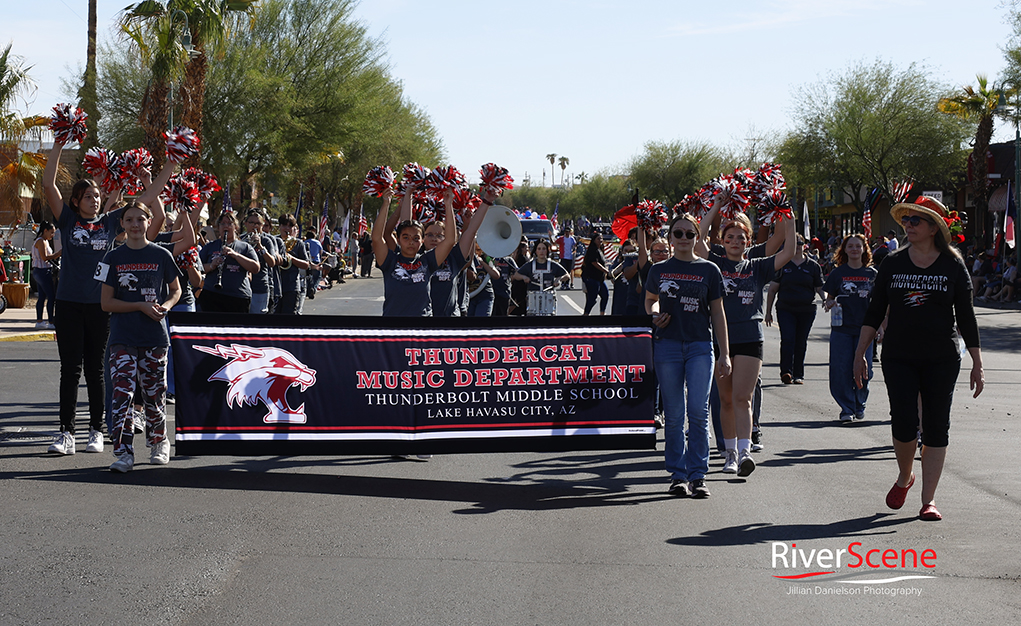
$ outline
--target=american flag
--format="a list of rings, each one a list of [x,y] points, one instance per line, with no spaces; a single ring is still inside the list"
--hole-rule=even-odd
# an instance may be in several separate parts
[[[228,213],[233,212],[232,205],[230,189],[230,185],[229,182],[225,184],[222,209],[222,213]]]
[[[907,180],[899,182],[893,180],[893,199],[895,204],[902,203],[907,199],[908,195],[914,184],[914,180],[912,178],[908,178]]]
[[[555,233],[559,232],[558,218],[559,200],[558,200],[554,211],[551,219],[551,223],[553,227]]]
[[[324,206],[319,225],[318,236],[318,241],[324,241],[329,222],[328,205],[328,194],[324,201]]]
[[[867,241],[872,238],[872,223],[871,214],[880,196],[880,188],[873,188],[868,193],[865,199],[862,222],[863,233]]]
[[[366,218],[363,213],[363,209],[364,208],[360,207],[358,222],[358,237],[360,238],[364,233],[368,231],[368,223]]]

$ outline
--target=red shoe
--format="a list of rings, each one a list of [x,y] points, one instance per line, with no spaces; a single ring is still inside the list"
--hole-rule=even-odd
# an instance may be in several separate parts
[[[933,504],[927,504],[921,508],[919,515],[919,519],[926,521],[940,521],[943,517]]]
[[[891,488],[886,497],[886,503],[889,508],[896,510],[902,508],[905,502],[906,498],[908,492],[915,482],[915,477],[913,474],[909,483],[906,487],[901,487],[895,482],[894,486]]]

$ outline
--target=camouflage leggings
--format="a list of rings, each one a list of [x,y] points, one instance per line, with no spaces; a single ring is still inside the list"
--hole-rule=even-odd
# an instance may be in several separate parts
[[[147,438],[150,445],[163,441],[166,437],[166,416],[165,412],[167,347],[135,347],[118,344],[110,346],[110,368],[113,387],[112,407],[114,427],[111,437],[114,444],[114,455],[122,454],[124,446],[133,453],[133,442],[134,426],[132,401],[135,394],[136,382],[141,386],[141,393],[147,424]]]

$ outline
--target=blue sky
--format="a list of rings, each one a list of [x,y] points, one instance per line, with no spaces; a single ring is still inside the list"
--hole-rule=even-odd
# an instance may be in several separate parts
[[[887,0],[792,0],[711,2],[640,0],[634,2],[530,0],[496,3],[459,1],[364,0],[355,11],[372,35],[385,41],[392,74],[404,84],[407,96],[428,113],[443,139],[449,161],[471,176],[483,162],[494,161],[510,169],[517,180],[529,175],[533,184],[550,181],[548,152],[570,157],[567,175],[621,169],[648,141],[705,140],[739,149],[746,138],[789,129],[794,94],[800,85],[817,82],[857,61],[888,60],[902,67],[917,62],[950,87],[971,84],[979,71],[994,78],[1004,65],[1002,48],[1011,33],[999,0],[955,1]],[[0,43],[14,42],[14,52],[25,57],[40,88],[27,109],[38,113],[63,100],[59,81],[85,62],[87,2],[82,0],[7,1],[0,27]],[[98,0],[101,37],[110,37],[116,14],[130,0]],[[997,139],[1012,139],[1012,129],[999,129]]]

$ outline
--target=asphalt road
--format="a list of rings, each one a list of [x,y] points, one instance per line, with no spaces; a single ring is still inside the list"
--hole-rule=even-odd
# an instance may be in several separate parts
[[[826,382],[828,320],[820,314],[810,340],[806,385],[782,386],[777,378],[778,332],[768,329],[764,373],[764,444],[755,473],[744,480],[720,473],[721,459],[712,459],[708,501],[669,498],[661,451],[627,452],[439,456],[426,463],[375,457],[174,457],[167,467],[140,464],[127,476],[109,473],[110,453],[52,457],[44,453],[56,423],[58,359],[54,343],[5,343],[0,353],[0,624],[579,624],[926,624],[1019,623],[1021,619],[1020,491],[1018,477],[1021,313],[983,310],[980,314],[988,386],[980,399],[971,399],[963,372],[958,384],[947,465],[937,494],[943,522],[918,522],[918,485],[900,512],[885,508],[884,497],[895,477],[882,372],[878,368],[866,422],[841,427]],[[871,584],[781,580],[773,577],[819,571],[821,564],[773,567],[778,550],[856,550],[933,550],[935,568],[870,569]],[[306,312],[320,314],[379,314],[382,281],[353,279],[307,303]],[[929,575],[891,583],[876,581],[904,575]],[[561,313],[575,309],[561,301]]]

